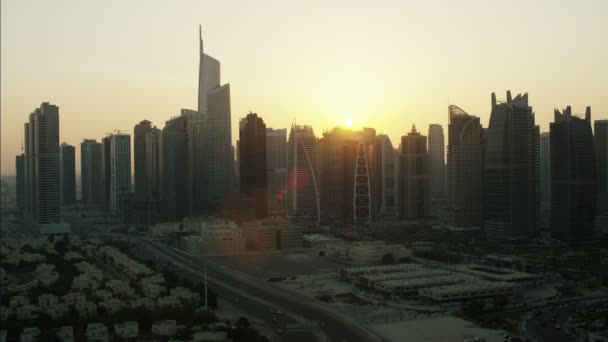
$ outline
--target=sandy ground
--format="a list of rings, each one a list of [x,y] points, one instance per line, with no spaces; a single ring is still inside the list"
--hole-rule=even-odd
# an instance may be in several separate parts
[[[415,342],[421,341],[430,342],[461,342],[468,338],[483,337],[488,342],[499,342],[505,340],[501,336],[499,330],[483,329],[478,327],[473,323],[454,317],[438,317],[427,319],[373,325],[373,329],[377,331],[380,335],[389,341],[402,342],[412,341]]]

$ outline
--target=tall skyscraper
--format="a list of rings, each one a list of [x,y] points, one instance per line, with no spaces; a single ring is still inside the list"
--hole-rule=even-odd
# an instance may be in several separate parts
[[[110,210],[113,215],[124,215],[128,208],[128,197],[131,191],[131,156],[130,135],[128,134],[119,133],[111,135],[110,140],[111,152],[110,150],[111,168],[110,201]]]
[[[144,120],[134,127],[134,153],[135,195],[133,199],[129,204],[129,215],[128,220],[132,223],[149,225],[157,221],[159,214],[159,178],[160,138],[160,130],[152,126],[150,121]]]
[[[549,132],[544,132],[540,134],[540,176],[541,184],[540,188],[541,194],[541,222],[543,227],[549,227],[550,223],[551,203],[551,178],[550,134]]]
[[[445,145],[443,129],[441,125],[437,124],[429,124],[428,143],[428,150],[430,158],[431,176],[431,199],[442,199],[446,197],[445,178],[446,177],[445,170]]]
[[[430,158],[427,149],[427,138],[416,131],[415,125],[407,136],[402,136],[401,145],[401,153],[399,167],[399,196],[400,216],[404,218],[422,218],[430,216]]]
[[[111,134],[106,134],[101,140],[101,177],[102,197],[102,206],[105,211],[109,211],[110,209],[109,203],[110,203],[111,172]]]
[[[45,101],[34,112],[29,115],[29,122],[25,124],[25,163],[25,183],[26,221],[36,227],[39,233],[46,234],[64,233],[70,231],[69,225],[61,223],[60,218],[61,205],[60,200],[60,160],[59,137],[59,108]]]
[[[250,113],[240,121],[239,130],[240,171],[240,192],[249,196],[255,198],[256,212],[256,218],[261,219],[267,217],[267,188],[266,165],[267,161],[266,150],[266,126],[263,120],[254,113]]]
[[[394,149],[389,137],[383,134],[379,134],[376,137],[374,152],[375,151],[376,182],[375,200],[378,210],[378,217],[385,218],[394,218],[398,216],[396,202],[397,192],[396,169],[395,154]]]
[[[17,206],[19,210],[23,213],[25,205],[25,157],[23,153],[16,156],[16,188]]]
[[[594,124],[594,141],[596,153],[596,157],[598,181],[598,193],[608,193],[608,120],[596,120]]]
[[[312,127],[308,126],[301,126],[293,125],[291,128],[288,145],[288,174],[287,197],[287,214],[290,219],[310,221],[317,224],[320,222],[320,209],[318,179],[318,167],[316,143],[316,139]]]
[[[231,131],[231,120],[230,89],[229,84],[221,85],[219,61],[204,53],[201,29],[199,25],[199,72],[198,95],[198,109],[200,124],[198,129],[206,141],[203,150],[205,158],[201,160],[201,164],[206,161],[206,172],[197,172],[197,159],[192,159],[192,167],[198,175],[192,175],[193,184],[190,188],[196,189],[193,194],[195,196],[202,193],[201,191],[206,191],[207,201],[193,199],[191,202],[196,206],[206,202],[210,208],[203,208],[217,213],[227,196],[234,191],[234,164]],[[201,144],[196,143],[196,136],[190,136],[192,149],[197,149]],[[206,177],[205,186],[197,186],[195,182]],[[196,151],[193,155],[197,156],[202,155]],[[199,211],[196,207],[193,211]]]
[[[189,215],[202,215],[206,213],[208,209],[207,205],[208,199],[208,190],[207,162],[213,162],[206,159],[207,136],[206,117],[204,114],[188,109],[181,109],[181,116],[187,117],[186,128],[187,168],[186,173],[187,199]]]
[[[482,220],[483,173],[482,152],[482,128],[479,117],[470,115],[457,106],[449,105],[448,147],[447,158],[448,214],[448,221],[451,226],[457,229],[480,229]]]
[[[92,139],[84,139],[81,144],[81,200],[84,206],[102,206],[104,197],[103,178],[103,145]]]
[[[287,129],[278,129],[266,128],[266,168],[267,178],[268,200],[268,208],[269,216],[285,216],[284,206],[286,194],[287,178]]]
[[[374,180],[375,166],[374,148],[375,140],[375,130],[366,127],[361,131],[354,131],[350,129],[337,127],[328,132],[324,132],[323,136],[318,142],[318,152],[321,217],[328,222],[345,223],[370,222],[375,213],[376,203],[373,196],[376,192]]]
[[[506,102],[498,103],[493,92],[492,97],[492,109],[490,123],[484,138],[485,144],[484,172],[485,186],[485,194],[484,229],[489,240],[519,240],[529,238],[534,231],[539,218],[540,196],[537,190],[539,186],[537,165],[538,161],[537,150],[538,126],[534,126],[534,114],[532,108],[528,104],[528,94],[519,95],[512,99],[508,90]]]
[[[146,159],[147,155],[146,150],[146,135],[151,132],[152,128],[151,122],[147,120],[143,120],[134,127],[134,182],[135,180],[134,189],[136,199],[141,200],[149,198],[149,193],[147,187],[147,176]]]
[[[61,203],[65,205],[71,205],[75,203],[76,199],[76,191],[75,168],[75,147],[62,142],[60,150],[60,165],[61,199]]]
[[[591,128],[591,109],[587,106],[584,119],[572,115],[570,105],[561,112],[556,109],[554,122],[550,124],[551,162],[551,224],[553,237],[563,240],[575,242],[589,241],[592,237],[596,206],[597,186],[597,177],[595,163],[595,154],[592,129]]]
[[[161,178],[161,216],[166,220],[173,221],[177,221],[190,214],[189,211],[190,206],[189,201],[187,183],[188,166],[187,116],[177,116],[166,122],[162,132],[162,156],[161,167],[162,173]]]

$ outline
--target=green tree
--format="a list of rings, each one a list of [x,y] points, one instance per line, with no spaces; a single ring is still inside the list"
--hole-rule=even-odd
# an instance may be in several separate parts
[[[392,253],[388,253],[384,254],[381,260],[382,264],[385,265],[389,265],[394,263],[395,262],[395,258]]]

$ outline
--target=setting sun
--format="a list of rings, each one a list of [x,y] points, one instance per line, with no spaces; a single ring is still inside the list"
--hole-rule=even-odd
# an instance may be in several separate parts
[[[349,117],[348,117],[344,119],[344,125],[347,127],[351,127],[353,124],[353,119]]]

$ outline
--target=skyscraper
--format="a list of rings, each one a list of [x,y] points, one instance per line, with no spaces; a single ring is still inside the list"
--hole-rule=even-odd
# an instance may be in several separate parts
[[[361,131],[354,131],[350,129],[337,127],[328,132],[324,132],[322,137],[318,142],[318,156],[321,217],[329,222],[346,223],[369,222],[375,213],[376,203],[372,194],[376,192],[373,182],[373,175],[375,171],[374,147],[375,141],[375,130],[366,127]]]
[[[250,113],[240,121],[239,130],[240,171],[240,192],[249,196],[255,198],[256,212],[256,218],[261,219],[267,217],[267,182],[266,165],[267,161],[266,150],[266,126],[263,120],[254,113]]]
[[[117,133],[110,136],[111,151],[110,153],[111,165],[110,206],[110,210],[113,215],[124,215],[128,208],[128,196],[131,190],[131,157],[130,134]]]
[[[195,189],[193,196],[201,193],[206,190],[207,201],[194,200],[195,205],[202,203],[208,204],[212,212],[218,212],[225,198],[234,191],[234,164],[232,147],[231,128],[230,84],[221,85],[219,61],[204,53],[204,49],[201,29],[199,25],[199,71],[198,94],[198,109],[200,124],[199,132],[203,133],[205,141],[203,154],[207,157],[200,162],[206,161],[206,172],[197,172],[197,159],[192,160],[192,167],[198,175],[192,175],[193,183],[191,187]],[[195,149],[202,144],[195,143],[197,137],[191,136],[192,148]],[[196,185],[197,180],[206,178],[206,182],[200,187]],[[194,155],[202,155],[196,151]],[[198,211],[196,207],[193,211]]]
[[[554,122],[550,124],[551,162],[551,224],[553,237],[563,240],[575,242],[587,241],[592,238],[596,206],[597,186],[597,177],[595,163],[595,154],[591,122],[591,109],[587,106],[584,119],[572,115],[570,105],[562,112],[556,109]]]
[[[551,203],[551,178],[550,134],[549,132],[544,132],[540,134],[540,178],[541,184],[540,188],[541,194],[541,222],[543,227],[549,227],[550,223]]]
[[[161,215],[165,220],[174,221],[180,220],[189,214],[189,210],[190,206],[189,201],[187,184],[188,162],[187,123],[187,116],[177,116],[166,122],[162,132],[162,159],[161,166],[162,170],[160,191],[161,203]]]
[[[443,129],[441,125],[437,124],[429,124],[428,143],[428,152],[430,157],[431,177],[431,199],[442,199],[446,197],[445,180],[445,151],[444,147],[445,145]]]
[[[596,157],[598,181],[598,193],[608,193],[608,120],[596,120],[594,124],[594,140],[596,153]]]
[[[61,166],[60,169],[61,191],[61,203],[65,205],[70,205],[75,203],[76,197],[75,163],[75,147],[62,142],[60,150],[60,162]]]
[[[269,216],[285,216],[284,201],[286,196],[287,176],[287,129],[278,129],[266,128],[266,165],[268,197],[268,208]]]
[[[398,216],[396,203],[397,191],[395,154],[394,149],[389,137],[383,134],[379,134],[376,137],[374,152],[375,151],[376,182],[375,200],[377,204],[378,212],[378,216],[384,218],[393,218]]]
[[[23,213],[25,205],[25,157],[23,153],[16,156],[16,188],[17,206],[19,210]]]
[[[210,91],[207,95],[207,160],[212,161],[208,163],[208,174],[209,194],[210,204],[217,208],[223,201],[234,189],[233,160],[231,134],[230,86],[227,84]]]
[[[207,153],[207,131],[205,115],[189,109],[181,109],[181,116],[185,116],[187,120],[186,125],[186,147],[187,151],[186,162],[187,164],[186,177],[188,211],[189,215],[202,215],[206,213],[208,209],[207,205],[208,199],[208,190],[207,162],[213,162],[206,159]]]
[[[506,102],[498,103],[493,92],[492,97],[492,109],[489,126],[485,135],[485,152],[484,164],[485,194],[484,229],[489,240],[519,240],[528,238],[534,231],[538,221],[540,202],[540,197],[538,192],[537,149],[537,136],[538,127],[534,125],[534,114],[532,108],[528,104],[528,94],[519,95],[512,99],[508,90]]]
[[[40,234],[50,234],[70,232],[69,225],[60,223],[60,161],[59,138],[59,108],[45,101],[34,112],[29,115],[29,122],[25,124],[25,182],[26,218],[27,222],[33,224]]]
[[[312,127],[308,126],[301,126],[293,125],[291,128],[288,145],[288,169],[287,200],[287,214],[289,219],[303,220],[310,221],[317,224],[320,222],[320,208],[318,182],[318,166],[316,144],[316,139]]]
[[[103,153],[103,145],[92,139],[84,139],[81,144],[81,200],[84,206],[99,206],[103,205],[104,192],[103,183],[103,169],[102,165]]]
[[[111,178],[111,135],[107,135],[101,139],[101,166],[102,170],[101,172],[102,202],[102,206],[105,211],[110,211],[110,200]]]
[[[482,147],[482,128],[479,117],[470,115],[457,106],[449,105],[449,119],[447,160],[448,212],[448,221],[451,226],[458,229],[477,229],[481,228],[482,214],[483,180]]]
[[[414,125],[412,131],[405,136],[402,136],[401,145],[401,153],[399,167],[399,196],[400,216],[404,218],[422,218],[430,216],[430,158],[427,149],[427,141],[426,137],[417,132]]]
[[[134,182],[135,180],[134,189],[136,199],[141,200],[149,198],[149,194],[147,186],[147,176],[146,159],[147,155],[146,150],[146,135],[151,132],[152,128],[151,122],[147,120],[143,120],[134,127]]]

